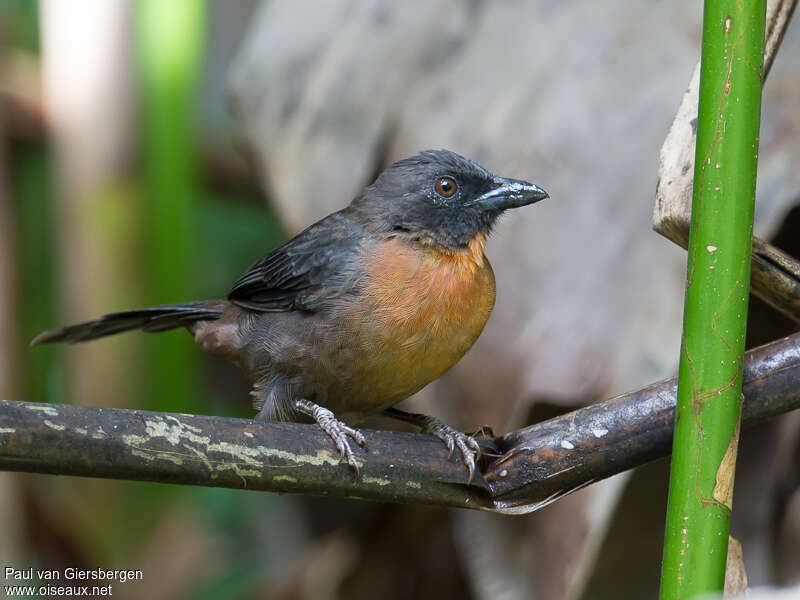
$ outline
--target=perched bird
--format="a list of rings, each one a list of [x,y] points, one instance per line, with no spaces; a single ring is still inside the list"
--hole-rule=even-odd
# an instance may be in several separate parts
[[[342,458],[359,471],[349,438],[365,447],[364,436],[352,426],[368,415],[381,413],[413,423],[445,441],[451,453],[457,447],[472,479],[479,448],[475,440],[434,418],[391,408],[443,374],[459,360],[478,338],[494,306],[496,280],[484,252],[486,239],[498,217],[507,209],[528,205],[548,197],[546,191],[528,182],[494,176],[479,164],[447,150],[426,151],[390,165],[344,209],[327,216],[257,262],[234,284],[226,299],[170,305],[109,314],[99,319],[44,332],[31,343],[81,342],[129,330],[159,332],[185,326],[205,352],[229,358],[245,370],[252,382],[253,403],[259,420],[296,420],[309,416],[332,438]]]

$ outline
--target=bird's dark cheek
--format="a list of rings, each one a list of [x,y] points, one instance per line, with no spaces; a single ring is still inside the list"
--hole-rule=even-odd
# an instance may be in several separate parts
[[[438,194],[432,189],[426,194],[426,196],[431,204],[438,208],[457,208],[463,204],[463,196],[462,192],[459,188],[454,195],[450,197],[444,197]]]
[[[489,235],[498,218],[502,215],[504,211],[492,210],[487,211],[482,211],[478,218],[480,223],[479,227],[479,231],[485,235]]]

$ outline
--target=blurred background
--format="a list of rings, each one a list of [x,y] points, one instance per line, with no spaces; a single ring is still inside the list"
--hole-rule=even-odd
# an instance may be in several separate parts
[[[672,375],[678,362],[685,253],[650,230],[660,148],[699,55],[701,5],[688,0],[643,3],[452,0],[406,3],[377,0],[195,2],[191,0],[0,0],[0,398],[250,417],[248,385],[234,367],[200,353],[185,332],[125,335],[78,346],[29,348],[28,341],[42,330],[126,308],[223,296],[247,266],[311,222],[343,206],[389,162],[423,149],[446,147],[475,159],[494,172],[537,182],[553,199],[504,219],[488,245],[499,288],[496,309],[480,340],[456,368],[406,403],[464,429],[489,424],[498,434]],[[668,474],[666,459],[583,490],[533,515],[512,517],[453,510],[102,480],[0,473],[0,557],[5,566],[142,569],[145,579],[114,587],[122,598],[343,598],[574,599],[654,597],[658,588]],[[791,414],[742,435],[731,533],[740,540],[751,585],[800,585],[800,416]],[[800,25],[793,23],[765,88],[755,234],[800,257]],[[751,347],[796,331],[799,327],[753,299],[748,343]]]

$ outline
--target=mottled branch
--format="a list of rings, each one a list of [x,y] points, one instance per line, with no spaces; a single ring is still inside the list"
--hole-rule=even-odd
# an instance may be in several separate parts
[[[362,476],[357,480],[348,465],[339,461],[329,439],[314,425],[278,423],[261,424],[250,420],[78,406],[11,402],[0,403],[0,470],[124,479],[335,496],[394,502],[439,504],[504,512],[528,512],[580,488],[670,453],[677,381],[671,379],[502,436],[492,441],[501,456],[484,459],[482,474],[468,487],[466,469],[458,461],[449,459],[441,441],[428,435],[365,430],[369,452],[357,451]],[[800,406],[800,333],[749,352],[745,358],[743,424],[750,426]]]

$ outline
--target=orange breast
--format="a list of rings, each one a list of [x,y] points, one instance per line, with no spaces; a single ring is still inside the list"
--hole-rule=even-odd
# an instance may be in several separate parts
[[[495,280],[491,267],[484,254],[484,238],[479,234],[463,252],[446,252],[397,238],[390,238],[380,243],[365,261],[364,265],[367,276],[364,281],[362,310],[356,330],[365,353],[358,369],[358,381],[353,381],[351,402],[363,395],[365,404],[380,410],[410,395],[438,377],[457,362],[477,339],[490,315],[495,299]]]

